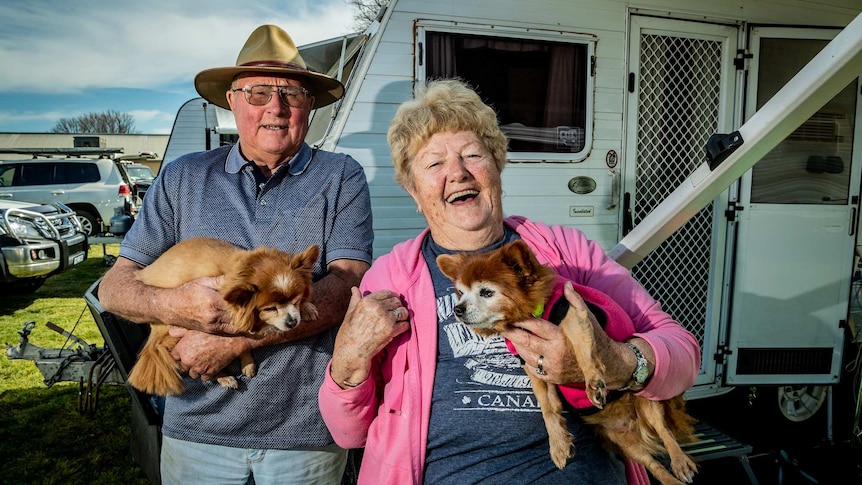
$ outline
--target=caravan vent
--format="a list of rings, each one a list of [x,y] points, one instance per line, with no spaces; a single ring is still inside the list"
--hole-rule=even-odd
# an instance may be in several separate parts
[[[740,348],[736,373],[740,375],[756,375],[771,374],[775,375],[800,374],[830,374],[833,352],[833,348]]]
[[[841,131],[841,123],[847,124],[843,114],[817,113],[810,118],[796,129],[792,134],[788,136],[788,140],[805,141],[812,141],[834,143],[840,143],[845,140]]]

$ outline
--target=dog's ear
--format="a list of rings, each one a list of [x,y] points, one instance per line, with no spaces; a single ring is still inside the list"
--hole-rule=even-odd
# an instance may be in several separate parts
[[[227,275],[221,287],[220,293],[231,309],[233,314],[233,319],[232,324],[239,329],[243,331],[252,331],[257,320],[256,309],[252,301],[257,290],[257,287],[237,275]]]
[[[246,280],[228,275],[226,276],[220,292],[224,300],[233,307],[244,307],[249,306],[255,292],[258,290],[256,286]]]
[[[256,307],[252,303],[244,306],[234,308],[232,324],[241,331],[248,332],[252,332],[255,328],[256,324],[258,320]]]
[[[463,255],[444,255],[437,256],[437,263],[442,273],[453,281],[455,281],[460,273],[459,268],[463,265]]]
[[[300,313],[302,322],[312,321],[318,319],[318,311],[315,305],[309,302],[306,302],[301,305],[300,309]]]
[[[296,265],[295,267],[298,268],[312,269],[317,260],[319,256],[319,247],[316,245],[311,245],[298,255],[294,261]]]
[[[512,269],[518,278],[528,283],[534,280],[535,269],[539,264],[532,252],[525,242],[521,240],[517,240],[504,246],[501,250],[501,257],[504,264]]]

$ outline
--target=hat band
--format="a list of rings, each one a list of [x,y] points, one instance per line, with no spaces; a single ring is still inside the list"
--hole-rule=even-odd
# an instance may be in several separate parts
[[[295,69],[306,71],[309,69],[296,63],[272,61],[253,61],[241,64],[240,67],[277,67]]]

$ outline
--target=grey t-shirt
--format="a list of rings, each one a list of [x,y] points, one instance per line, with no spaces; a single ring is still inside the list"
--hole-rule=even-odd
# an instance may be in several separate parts
[[[438,358],[432,398],[424,482],[431,484],[513,483],[526,484],[626,484],[623,462],[600,446],[592,430],[576,416],[568,415],[567,421],[575,442],[575,455],[561,471],[550,458],[547,433],[539,405],[518,357],[509,352],[502,337],[480,337],[454,318],[453,308],[458,299],[452,283],[438,268],[436,260],[437,255],[454,253],[437,245],[429,235],[423,242],[423,255],[430,269],[436,293],[438,320]],[[504,239],[482,251],[494,249],[519,238],[515,232],[507,228]]]

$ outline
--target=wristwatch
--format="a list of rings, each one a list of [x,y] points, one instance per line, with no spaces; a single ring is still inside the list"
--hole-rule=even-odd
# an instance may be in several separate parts
[[[626,345],[634,352],[637,361],[635,370],[632,374],[631,381],[624,389],[628,389],[634,386],[642,386],[648,378],[649,371],[647,361],[642,352],[638,347],[626,341]]]

